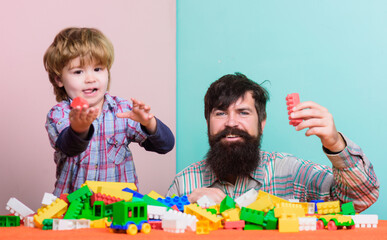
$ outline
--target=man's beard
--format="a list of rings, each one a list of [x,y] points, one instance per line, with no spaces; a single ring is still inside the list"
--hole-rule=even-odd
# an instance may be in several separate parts
[[[210,149],[206,155],[207,163],[210,168],[216,175],[219,180],[225,180],[230,179],[230,176],[238,177],[248,177],[256,169],[260,161],[259,153],[260,153],[261,134],[256,137],[251,136],[246,132],[239,129],[227,127],[221,132],[212,136],[209,135],[209,139]],[[225,142],[221,140],[230,134],[233,135],[237,135],[245,141]]]

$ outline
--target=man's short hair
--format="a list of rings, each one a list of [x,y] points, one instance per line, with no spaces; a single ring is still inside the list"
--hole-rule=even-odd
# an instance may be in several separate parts
[[[208,89],[204,99],[205,101],[205,118],[209,124],[209,118],[211,113],[214,108],[224,110],[228,108],[231,104],[236,102],[239,98],[244,96],[246,92],[251,92],[253,97],[255,101],[255,106],[259,119],[259,128],[261,134],[261,122],[266,119],[266,104],[269,99],[269,94],[265,88],[260,85],[249,79],[244,75],[240,73],[231,74],[225,75],[216,81],[212,83]]]

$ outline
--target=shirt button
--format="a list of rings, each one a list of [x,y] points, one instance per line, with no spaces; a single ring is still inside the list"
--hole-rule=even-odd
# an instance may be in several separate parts
[[[98,167],[97,163],[95,166],[95,169],[99,168]]]

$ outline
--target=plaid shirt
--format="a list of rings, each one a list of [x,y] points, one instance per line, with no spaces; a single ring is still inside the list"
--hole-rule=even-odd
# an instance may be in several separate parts
[[[141,129],[141,124],[130,119],[116,117],[116,113],[122,112],[131,111],[132,107],[131,103],[120,98],[111,96],[107,92],[100,116],[92,123],[91,130],[90,139],[86,140],[81,139],[72,133],[74,139],[67,139],[63,140],[62,132],[71,131],[69,117],[71,100],[61,102],[52,108],[47,115],[46,128],[48,133],[51,146],[55,149],[54,160],[57,166],[56,171],[56,180],[54,193],[57,197],[62,193],[70,193],[78,189],[86,180],[116,182],[132,182],[138,185],[138,180],[133,160],[132,154],[128,146],[130,142],[137,142],[147,150],[165,153],[172,149],[174,144],[174,138],[168,127],[165,126],[161,121],[157,119],[157,129],[155,135],[149,135]],[[83,149],[79,151],[79,145],[85,144],[86,151]],[[75,149],[77,154],[68,154]],[[69,149],[69,151],[64,151],[64,149]]]
[[[344,136],[343,136],[348,146],[341,152],[337,154],[326,154],[332,163],[333,168],[300,159],[289,154],[273,152],[268,152],[260,151],[261,162],[257,169],[252,173],[250,177],[241,178],[237,178],[235,185],[227,182],[219,181],[215,175],[208,167],[205,160],[192,164],[177,174],[173,182],[168,191],[167,196],[171,196],[175,194],[179,196],[191,194],[194,189],[204,187],[219,188],[227,195],[235,199],[252,188],[257,190],[261,190],[285,199],[298,199],[302,202],[308,202],[319,199],[326,201],[340,200],[342,202],[346,202],[353,201],[356,211],[363,211],[374,203],[377,199],[379,195],[379,183],[374,171],[372,165],[363,153],[361,148]]]

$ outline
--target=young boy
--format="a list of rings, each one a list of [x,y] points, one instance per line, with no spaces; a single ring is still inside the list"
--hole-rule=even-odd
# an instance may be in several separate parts
[[[132,142],[137,142],[148,151],[152,151],[163,154],[169,152],[174,147],[174,136],[168,127],[150,113],[150,107],[139,101],[132,99],[133,104],[121,98],[112,96],[108,93],[110,81],[110,71],[114,58],[114,53],[112,44],[99,30],[91,28],[68,28],[61,31],[47,50],[44,56],[44,65],[55,93],[58,103],[49,111],[45,125],[48,132],[51,145],[55,150],[54,159],[57,166],[56,171],[56,179],[54,194],[58,196],[63,193],[70,193],[78,189],[86,180],[116,182],[132,182],[137,185],[138,181],[131,152],[127,146]],[[88,104],[71,108],[71,103],[75,97],[80,97],[86,100]]]

